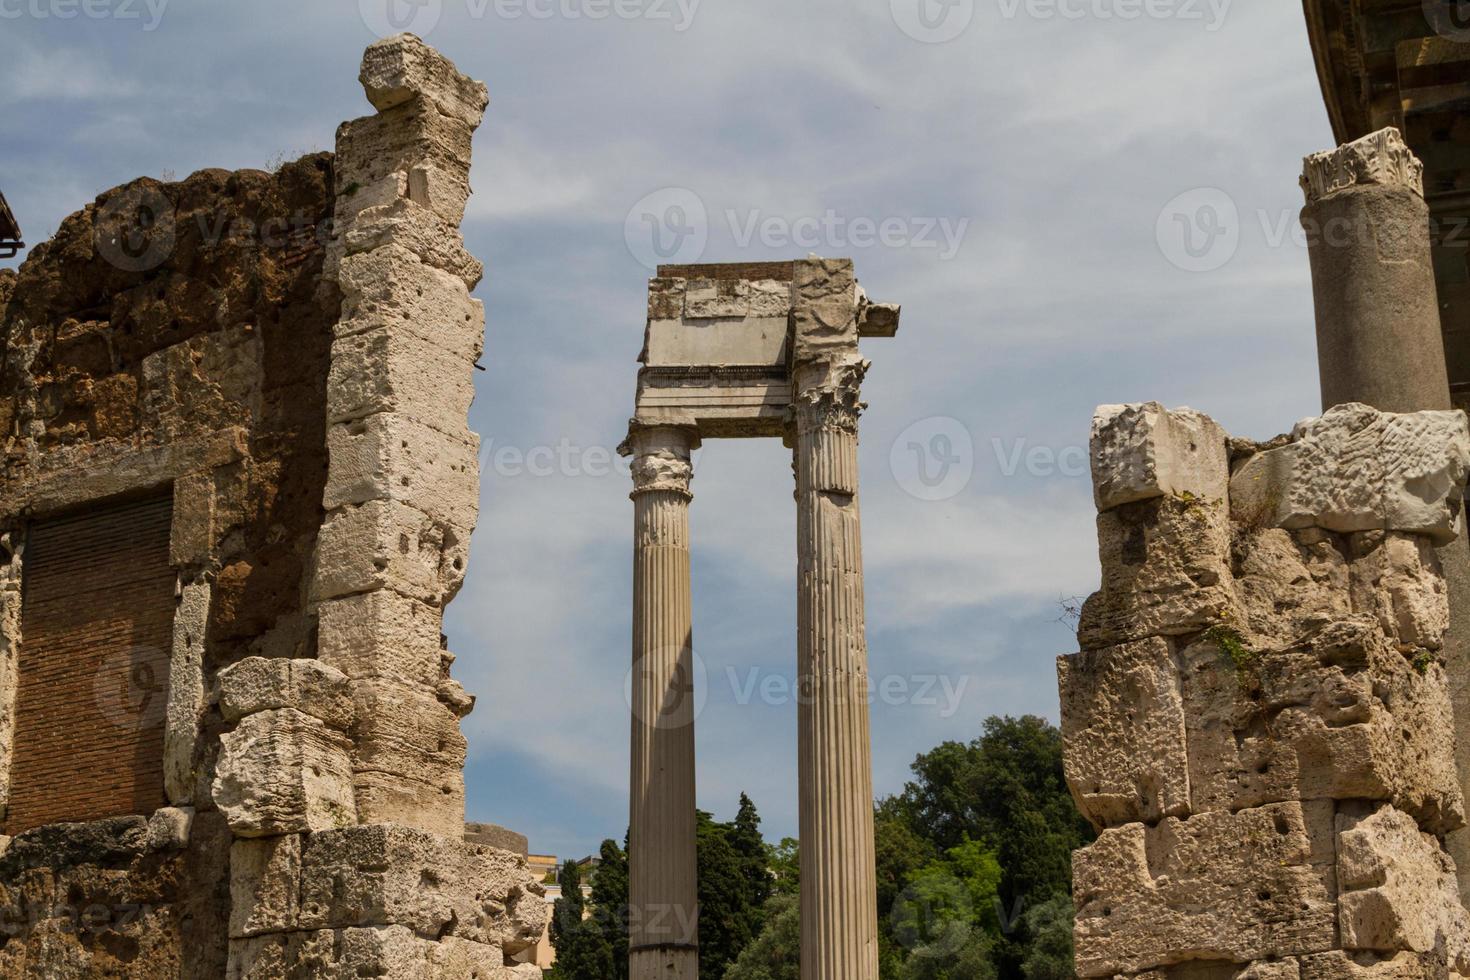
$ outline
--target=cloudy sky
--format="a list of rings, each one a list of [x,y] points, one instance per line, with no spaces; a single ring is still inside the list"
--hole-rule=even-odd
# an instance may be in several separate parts
[[[331,146],[337,122],[370,111],[355,80],[362,49],[391,25],[413,27],[491,89],[492,105],[477,138],[467,244],[487,265],[488,351],[471,420],[488,448],[469,582],[448,616],[458,675],[480,701],[470,718],[469,817],[519,827],[540,851],[577,856],[625,830],[631,529],[627,474],[607,462],[630,414],[649,263],[847,255],[873,298],[905,304],[899,338],[869,342],[862,471],[871,671],[885,686],[873,709],[876,787],[898,791],[916,754],[946,739],[973,739],[988,714],[1057,713],[1052,657],[1074,647],[1061,605],[1098,582],[1085,439],[1096,404],[1153,399],[1208,411],[1235,433],[1266,438],[1313,411],[1317,397],[1307,254],[1295,238],[1300,158],[1331,143],[1298,4],[1255,0],[404,0],[130,0],[0,0],[0,183],[32,242],[109,186],[208,167],[249,168]],[[700,805],[728,818],[742,790],[757,800],[772,838],[796,833],[794,516],[788,453],[775,442],[710,442],[698,459],[693,510],[695,632],[707,700],[698,721]]]

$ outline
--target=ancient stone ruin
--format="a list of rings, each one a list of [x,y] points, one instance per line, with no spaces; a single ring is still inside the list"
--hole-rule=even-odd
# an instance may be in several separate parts
[[[800,845],[801,849],[801,975],[810,980],[877,980],[878,956],[875,849],[857,459],[860,386],[869,365],[859,352],[859,338],[895,336],[900,314],[898,306],[871,303],[855,278],[852,260],[808,259],[791,263],[665,266],[650,283],[647,324],[633,420],[622,452],[632,456],[635,513],[630,865],[630,977],[634,980],[698,980],[694,684],[688,515],[693,451],[704,437],[782,437],[792,449],[797,502]]]
[[[1094,421],[1092,450],[1103,583],[1081,612],[1079,653],[1059,661],[1067,777],[1084,814],[1103,832],[1074,858],[1077,967],[1080,977],[1427,977],[1470,972],[1470,927],[1441,836],[1464,825],[1465,810],[1455,766],[1448,681],[1441,655],[1448,619],[1447,593],[1434,548],[1459,532],[1457,490],[1470,470],[1470,431],[1459,411],[1396,415],[1349,403],[1299,425],[1290,437],[1265,446],[1231,438],[1206,415],[1152,404],[1105,407]]]
[[[1389,129],[1306,161],[1304,221],[1310,237],[1324,412],[1265,445],[1231,437],[1205,414],[1151,403],[1100,408],[1092,426],[1092,461],[1103,584],[1080,611],[1079,653],[1059,660],[1066,777],[1080,808],[1101,835],[1074,856],[1077,975],[1191,980],[1423,978],[1470,975],[1470,921],[1464,907],[1466,739],[1467,641],[1463,488],[1470,469],[1470,431],[1464,413],[1450,408],[1420,163]]]
[[[18,274],[0,272],[0,430],[5,438],[0,500],[0,797],[5,833],[0,861],[0,976],[500,978],[520,975],[505,963],[540,937],[547,909],[521,853],[465,840],[461,726],[474,701],[453,679],[440,628],[444,606],[459,591],[478,507],[477,440],[466,424],[483,337],[483,308],[468,295],[482,274],[458,233],[469,190],[470,140],[487,104],[486,90],[416,38],[401,35],[368,48],[360,77],[375,113],[341,126],[334,153],[313,154],[274,173],[203,171],[175,184],[143,179],[103,194],[33,252]]]

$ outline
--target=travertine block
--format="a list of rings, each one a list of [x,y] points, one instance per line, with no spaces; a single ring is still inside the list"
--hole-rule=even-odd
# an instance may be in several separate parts
[[[1442,957],[1403,952],[1382,957],[1371,953],[1350,953],[1336,951],[1302,958],[1300,962],[1302,980],[1443,980],[1447,975]]]
[[[417,166],[431,165],[452,179],[468,183],[471,144],[475,127],[464,121],[445,114],[431,102],[421,97],[416,97],[400,105],[377,114],[343,123],[337,131],[336,180],[339,198],[354,186],[366,188],[396,172],[410,173]]]
[[[237,837],[259,837],[335,828],[356,823],[348,740],[318,719],[292,708],[255,713],[243,719],[233,731],[220,735],[221,750],[213,786],[213,798]]]
[[[1362,618],[1331,624],[1298,648],[1280,652],[1247,648],[1240,664],[1217,638],[1204,638],[1180,652],[1193,812],[1232,810],[1297,799],[1388,799],[1439,831],[1449,831],[1464,823],[1464,806],[1455,774],[1452,746],[1443,736],[1451,714],[1443,671],[1436,666],[1421,673],[1378,635],[1368,620]]]
[[[337,338],[333,343],[327,395],[328,421],[335,424],[387,412],[410,416],[452,435],[464,435],[468,411],[475,395],[469,362],[408,331],[384,327]]]
[[[236,840],[230,847],[230,938],[238,938],[295,930],[299,912],[302,836],[297,833],[282,836]]]
[[[448,173],[428,163],[412,167],[407,176],[408,182],[407,197],[416,203],[433,211],[451,226],[458,228],[463,219],[471,189],[464,180],[456,175]]]
[[[401,502],[373,500],[358,506],[345,506],[328,514],[319,535],[312,597],[318,601],[386,588],[441,606],[450,600],[462,585],[469,544],[469,531],[435,519]]]
[[[1386,635],[1396,640],[1403,650],[1440,649],[1449,626],[1450,611],[1447,586],[1440,568],[1439,558],[1427,537],[1393,532],[1363,532],[1352,536],[1352,599],[1356,610],[1376,617]]]
[[[542,891],[520,855],[404,827],[376,825],[315,834],[308,841],[303,856],[301,925],[304,929],[402,925],[424,936],[452,936],[477,942],[522,944],[539,936],[546,917]],[[509,912],[525,898],[543,902],[536,915],[517,907],[518,920]]]
[[[1339,814],[1337,847],[1343,947],[1349,950],[1406,951],[1419,953],[1444,952],[1452,968],[1461,973],[1470,973],[1470,918],[1460,900],[1454,865],[1435,837],[1422,832],[1412,817],[1387,805],[1367,815]]]
[[[423,264],[453,275],[472,291],[483,276],[483,265],[464,249],[457,225],[450,225],[435,212],[407,198],[400,198],[385,205],[360,210],[342,236],[346,256],[365,253],[387,246],[405,248],[419,258]]]
[[[1168,641],[1158,637],[1058,659],[1066,778],[1084,816],[1100,827],[1133,822],[1156,822],[1164,816],[1188,816],[1190,799],[1184,711],[1178,673]]]
[[[1327,624],[1353,614],[1349,563],[1334,536],[1316,529],[1290,532],[1275,527],[1257,531],[1243,530],[1236,532],[1234,554],[1234,586],[1243,614],[1242,631],[1248,633],[1256,646],[1285,647]]]
[[[460,731],[457,714],[438,700],[435,693],[386,679],[365,679],[352,682],[358,720],[353,729],[355,769],[400,774],[419,779],[429,779],[463,770],[468,745]]]
[[[475,980],[501,977],[503,951],[498,947],[447,936],[437,940],[416,935],[403,926],[276,934],[231,941],[229,980],[281,980],[285,978],[311,978],[315,980],[358,980],[367,976],[389,980]]]
[[[1345,533],[1375,530],[1399,531],[1426,535],[1443,545],[1458,534],[1461,507],[1458,494],[1470,467],[1470,435],[1464,414],[1456,411],[1391,414],[1357,403],[1330,408],[1322,417],[1297,424],[1293,443],[1252,456],[1231,479],[1232,512],[1243,523],[1291,528],[1318,527]]]
[[[345,730],[352,722],[353,704],[348,678],[339,671],[317,660],[250,657],[222,670],[219,675],[221,713],[226,721],[234,721],[256,712],[292,707],[325,722],[332,727]]]
[[[1230,562],[1230,525],[1224,501],[1190,500],[1170,495],[1124,505],[1100,513],[1097,520],[1102,576],[1101,589],[1084,603],[1077,634],[1083,650],[1090,650],[1159,635],[1183,635],[1237,618]]]
[[[364,824],[395,824],[441,835],[462,833],[465,811],[463,771],[440,770],[409,775],[364,770],[353,773],[353,784],[360,822]]]
[[[1186,821],[1169,818],[1153,829],[1137,823],[1104,831],[1096,842],[1074,855],[1074,885],[1078,911],[1075,938],[1078,976],[1103,977],[1139,972],[1194,960],[1220,959],[1238,963],[1329,950],[1336,944],[1336,914],[1330,807],[1288,803],[1233,813],[1198,814]]]
[[[339,276],[343,295],[343,318],[333,327],[337,337],[383,328],[406,331],[466,361],[478,361],[483,351],[485,316],[482,302],[469,296],[463,282],[449,273],[426,264],[402,246],[392,245],[342,258]]]
[[[461,74],[450,60],[412,34],[401,34],[374,43],[365,52],[359,79],[372,105],[380,111],[390,110],[419,96],[432,100],[445,114],[464,121],[471,126],[479,126],[489,101],[486,86]]]
[[[687,281],[684,290],[683,317],[690,319],[738,318],[778,318],[783,320],[790,314],[792,303],[790,283],[773,280],[692,280]]]
[[[1169,411],[1155,401],[1141,404],[1101,406],[1092,422],[1091,457],[1095,499],[1100,512],[1123,504],[1170,495],[1214,501],[1225,500],[1230,476],[1225,431],[1209,417],[1186,407]]]
[[[397,500],[452,526],[473,529],[477,521],[479,485],[478,438],[468,432],[464,438],[450,435],[407,416],[385,413],[331,426],[327,435],[329,469],[323,504],[329,510],[373,500]]]
[[[322,602],[318,607],[318,649],[321,660],[355,679],[381,677],[432,689],[444,679],[447,654],[442,645],[440,609],[390,590],[380,590]]]

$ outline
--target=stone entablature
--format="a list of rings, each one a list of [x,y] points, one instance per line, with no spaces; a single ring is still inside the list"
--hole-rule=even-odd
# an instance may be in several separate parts
[[[1470,432],[1462,412],[1384,413],[1356,403],[1339,406],[1265,446],[1234,438],[1201,413],[1147,404],[1099,408],[1091,438],[1103,585],[1084,605],[1079,626],[1081,653],[1059,659],[1066,776],[1079,806],[1101,836],[1074,857],[1077,968],[1079,977],[1250,978],[1440,977],[1470,973],[1470,927],[1443,836],[1465,825],[1465,804],[1456,774],[1449,681],[1442,659],[1449,618],[1447,592],[1435,546],[1462,531],[1458,490],[1470,469]]]

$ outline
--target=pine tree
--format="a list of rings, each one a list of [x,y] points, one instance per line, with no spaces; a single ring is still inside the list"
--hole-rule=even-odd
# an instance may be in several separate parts
[[[703,980],[722,980],[726,969],[753,937],[750,927],[752,914],[749,902],[749,888],[744,866],[731,840],[733,825],[715,822],[709,813],[699,811],[697,838],[698,868],[700,975]]]
[[[746,794],[742,793],[737,817],[731,827],[729,838],[732,847],[740,860],[747,886],[747,900],[749,912],[747,929],[751,936],[759,935],[764,925],[767,903],[773,891],[773,878],[769,867],[766,846],[760,830],[761,821],[755,805]]]
[[[612,954],[612,970],[607,976],[608,980],[628,980],[628,933],[629,877],[626,850],[610,839],[603,842],[600,849],[600,863],[592,875],[590,899],[593,919]]]

